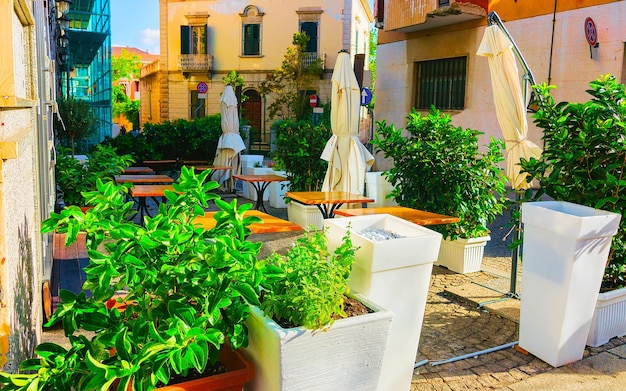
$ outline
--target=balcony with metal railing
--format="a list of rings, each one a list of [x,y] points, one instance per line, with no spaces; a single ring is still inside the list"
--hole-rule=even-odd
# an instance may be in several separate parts
[[[385,0],[384,7],[380,5],[377,8],[377,25],[387,31],[395,31],[406,33],[430,29],[443,26],[456,24],[487,17],[488,0],[423,0],[419,1],[419,7],[414,7],[414,1],[408,0]]]
[[[322,68],[325,68],[325,64],[326,54],[324,53],[311,52],[309,53],[303,53],[302,59],[304,67],[308,67],[315,63],[318,59],[321,59],[321,64],[320,64]]]
[[[213,62],[213,56],[208,54],[180,54],[178,61],[178,67],[180,71],[185,72],[206,72],[212,70]]]

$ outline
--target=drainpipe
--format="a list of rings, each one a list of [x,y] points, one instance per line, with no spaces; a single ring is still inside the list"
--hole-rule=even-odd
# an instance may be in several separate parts
[[[554,6],[553,15],[552,26],[551,43],[550,48],[549,65],[547,82],[549,86],[551,83],[552,60],[553,58],[554,37],[555,31],[556,18],[557,6],[557,1],[559,0],[554,0]]]

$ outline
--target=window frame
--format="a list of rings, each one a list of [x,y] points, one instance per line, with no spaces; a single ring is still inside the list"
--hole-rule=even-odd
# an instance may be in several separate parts
[[[242,23],[242,56],[250,57],[251,56],[261,56],[261,23]],[[247,37],[247,28],[251,28],[256,26],[256,37],[253,36],[250,40]],[[249,53],[247,50],[248,45],[252,45],[252,49]],[[256,51],[255,48],[256,45]]]
[[[414,107],[419,110],[429,110],[432,105],[441,110],[464,110],[466,107],[468,68],[468,55],[454,57],[420,61],[414,62],[414,85],[415,89],[414,98]]]
[[[241,40],[240,57],[261,57],[263,52],[262,38],[263,36],[263,19],[264,13],[259,11],[258,7],[254,5],[248,5],[243,11],[243,12],[239,14],[241,18]],[[257,32],[258,36],[254,39],[250,40],[247,39],[247,27],[257,26]],[[248,44],[252,45],[252,51],[248,53],[247,48]],[[256,53],[254,53],[254,47],[256,43]]]
[[[192,24],[190,25],[181,25],[180,48],[180,54],[184,55],[191,54],[199,54],[206,55],[209,53],[208,46],[208,25],[206,24],[200,25]],[[201,46],[205,47],[202,53]],[[198,34],[198,30],[202,30],[200,34]],[[197,40],[198,36],[200,36],[201,40]],[[197,45],[200,43],[204,45]]]

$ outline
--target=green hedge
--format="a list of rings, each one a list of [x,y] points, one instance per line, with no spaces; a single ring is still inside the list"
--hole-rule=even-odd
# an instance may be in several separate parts
[[[192,121],[180,119],[156,124],[146,123],[142,132],[131,132],[120,135],[114,139],[108,138],[101,144],[110,145],[116,148],[118,154],[130,154],[136,162],[140,163],[145,160],[173,160],[177,159],[198,160],[207,160],[211,161],[214,159],[219,138],[222,133],[221,124],[221,114],[215,114]]]

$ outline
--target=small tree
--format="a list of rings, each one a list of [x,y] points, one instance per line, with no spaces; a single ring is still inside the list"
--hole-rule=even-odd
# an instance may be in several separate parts
[[[62,145],[69,146],[72,152],[73,157],[75,154],[75,145],[76,141],[81,140],[90,136],[95,132],[97,122],[97,118],[90,105],[87,101],[77,100],[71,97],[68,99],[62,99],[58,101],[58,108],[61,121],[55,116],[55,130],[57,137]]]
[[[111,61],[113,80],[114,83],[122,79],[139,79],[140,75],[141,64],[140,57],[135,54],[131,54],[127,49],[122,49],[119,56],[113,56]],[[126,94],[125,86],[117,84],[113,88],[113,101],[112,99],[113,116],[117,117],[122,113],[133,125],[133,129],[139,129],[139,101],[129,98]]]
[[[268,108],[270,117],[274,118],[279,117],[284,119],[293,118],[299,121],[305,119],[308,112],[309,96],[304,92],[313,89],[313,80],[323,72],[323,61],[318,58],[313,61],[307,61],[305,49],[310,38],[304,33],[294,33],[292,42],[293,46],[288,48],[281,67],[268,75],[267,80],[261,83],[261,94],[273,96],[275,100]]]

